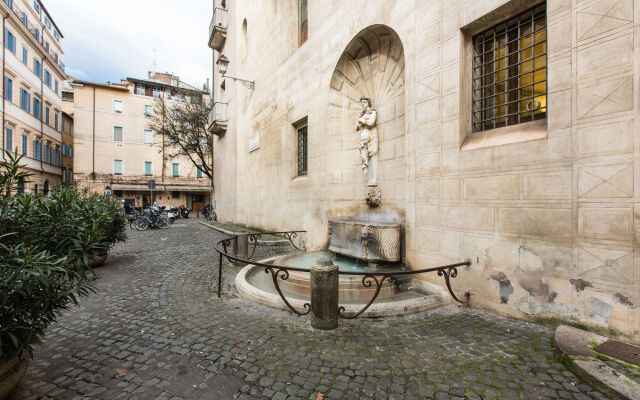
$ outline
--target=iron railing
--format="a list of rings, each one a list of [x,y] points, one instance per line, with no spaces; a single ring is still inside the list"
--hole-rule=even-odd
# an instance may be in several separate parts
[[[226,123],[228,121],[227,112],[227,107],[228,103],[218,102],[214,102],[209,113],[208,123],[210,125],[215,122],[222,122]]]
[[[311,311],[311,303],[303,303],[304,311],[297,310],[286,298],[279,285],[279,280],[285,281],[289,278],[290,272],[297,272],[310,273],[310,269],[278,265],[251,260],[255,253],[260,238],[264,235],[280,236],[287,240],[297,251],[304,251],[304,246],[295,243],[294,239],[307,231],[283,231],[281,232],[253,233],[248,234],[248,241],[253,247],[246,260],[236,254],[230,254],[229,249],[233,243],[237,243],[240,234],[220,241],[216,244],[216,250],[219,254],[217,297],[221,298],[222,284],[222,269],[223,259],[245,265],[251,264],[265,269],[265,273],[270,274],[276,291],[287,307],[294,313],[298,315],[308,315]],[[339,275],[362,277],[362,285],[366,288],[370,288],[375,283],[375,291],[372,297],[362,309],[350,315],[344,314],[345,306],[339,306],[339,314],[342,318],[351,319],[358,317],[372,305],[378,296],[385,281],[396,283],[398,278],[408,276],[431,272],[437,272],[438,276],[444,277],[447,288],[452,298],[459,303],[468,304],[471,295],[470,291],[464,292],[464,300],[460,299],[454,292],[450,280],[457,277],[459,267],[469,267],[471,262],[467,260],[461,262],[429,268],[412,270],[380,272],[338,271]]]
[[[209,26],[209,37],[210,39],[216,27],[224,29],[227,29],[228,25],[227,20],[227,10],[223,8],[217,7],[214,10],[212,19]]]

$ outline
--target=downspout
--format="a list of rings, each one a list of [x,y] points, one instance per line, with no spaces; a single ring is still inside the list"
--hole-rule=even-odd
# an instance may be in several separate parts
[[[41,140],[40,145],[41,149],[44,142],[44,136],[43,129],[44,131],[43,110],[43,93],[44,87],[43,89],[44,81],[43,83],[44,67],[44,56],[41,59],[41,74],[40,78],[41,82],[40,103],[40,114],[41,128],[40,126]],[[42,154],[41,155],[40,163],[41,169],[41,176],[44,172],[44,166]],[[52,156],[53,158],[53,153]]]
[[[6,19],[8,16],[3,14],[3,31],[2,36],[3,34],[2,45],[2,70],[3,84],[3,88],[6,83],[5,74],[5,57],[6,39],[5,35],[6,29],[5,27],[6,23]],[[5,88],[2,95],[3,100],[2,109],[2,147],[4,150],[6,145],[5,141],[6,139],[5,126],[5,116],[6,98],[5,94],[7,93]],[[2,157],[4,161],[6,158],[5,151],[2,151]]]
[[[211,164],[210,172],[211,170],[210,185],[210,204],[211,210],[213,213],[214,201],[213,197],[214,191],[214,148],[215,136],[212,132],[211,145]],[[211,87],[209,88],[210,102],[211,107],[213,108],[215,100],[214,96],[215,80],[215,49],[212,52],[212,74]],[[209,122],[207,119],[207,130],[209,127]],[[215,5],[214,7],[214,14],[215,12]]]
[[[165,179],[165,136],[163,133],[162,138],[162,165],[161,174],[162,174],[161,178],[161,182],[164,183]],[[166,105],[164,97],[162,102],[163,108],[163,119],[162,123],[163,131],[164,133],[165,128],[165,124],[164,115],[166,111],[165,107]]]
[[[96,113],[95,110],[95,86],[93,86],[93,96],[92,117],[92,170],[91,179],[95,180],[95,117]]]

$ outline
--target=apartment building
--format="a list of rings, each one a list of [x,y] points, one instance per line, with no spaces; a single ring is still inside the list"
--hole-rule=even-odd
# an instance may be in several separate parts
[[[73,108],[66,113],[73,116],[73,152],[73,179],[81,185],[102,193],[111,193],[134,206],[146,206],[154,202],[165,205],[184,205],[194,210],[200,210],[209,201],[210,189],[210,180],[186,157],[172,157],[176,149],[148,128],[147,115],[154,113],[154,101],[163,97],[170,107],[180,102],[190,101],[191,96],[205,96],[208,100],[208,92],[184,83],[176,75],[150,72],[147,79],[128,78],[118,83],[99,83],[76,80],[70,82],[71,90],[65,92],[65,99],[72,100]],[[149,181],[155,181],[155,190],[149,190]]]
[[[64,69],[62,43],[63,35],[42,2],[38,0],[1,0],[0,5],[4,23],[2,59],[3,76],[2,139],[2,158],[6,158],[6,151],[17,152],[23,156],[22,163],[32,175],[27,181],[19,184],[18,191],[47,194],[52,186],[61,181],[62,148],[61,117],[62,104],[61,95],[62,83],[67,78]]]

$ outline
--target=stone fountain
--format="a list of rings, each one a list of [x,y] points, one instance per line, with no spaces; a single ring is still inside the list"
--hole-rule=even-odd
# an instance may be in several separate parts
[[[388,262],[396,263],[401,261],[401,224],[394,222],[372,222],[370,217],[359,219],[329,220],[329,250],[341,254],[350,256],[370,262]],[[381,193],[377,183],[378,144],[377,121],[377,112],[373,107],[372,99],[363,95],[360,99],[362,110],[354,128],[360,132],[360,158],[363,171],[368,179],[367,185],[368,189],[364,199],[369,208],[378,208],[381,204]]]
[[[442,290],[434,285],[427,288],[417,289],[409,276],[392,281],[381,279],[379,289],[369,281],[366,285],[362,274],[348,274],[365,272],[372,277],[379,273],[387,273],[391,271],[406,271],[407,267],[402,262],[401,219],[379,210],[382,202],[381,193],[377,183],[378,137],[376,126],[377,114],[370,98],[363,96],[360,100],[362,110],[356,123],[355,130],[360,133],[360,158],[363,171],[367,179],[367,189],[364,201],[367,205],[367,211],[355,217],[329,219],[329,241],[328,250],[297,253],[260,261],[273,265],[276,271],[278,266],[298,269],[286,272],[278,282],[277,294],[271,275],[264,274],[264,268],[249,265],[236,276],[236,287],[242,296],[263,304],[286,309],[282,296],[294,307],[301,309],[311,295],[310,268],[320,260],[330,265],[337,264],[341,273],[337,279],[340,303],[347,312],[355,312],[374,297],[376,301],[364,315],[375,316],[402,314],[435,307],[443,304]]]
[[[396,263],[401,261],[401,227],[399,223],[386,223],[352,220],[337,220],[333,221],[329,221],[329,250],[339,254],[347,255],[356,258],[369,262],[388,263]]]

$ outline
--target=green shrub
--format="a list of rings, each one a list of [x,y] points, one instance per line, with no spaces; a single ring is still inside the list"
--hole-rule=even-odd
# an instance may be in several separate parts
[[[77,304],[77,295],[84,296],[95,289],[90,281],[94,278],[89,274],[83,274],[67,267],[68,258],[55,256],[45,251],[37,252],[27,244],[8,245],[0,244],[0,306],[2,310],[0,314],[0,361],[5,361],[25,352],[32,356],[32,346],[41,342],[47,328],[70,303]],[[6,235],[0,237],[0,241],[8,239]]]
[[[20,156],[9,154],[9,160],[0,164],[0,361],[25,352],[32,353],[32,345],[40,342],[48,325],[54,321],[60,312],[72,304],[77,304],[77,296],[85,296],[93,290],[93,281],[96,277],[88,266],[89,261],[97,251],[110,249],[116,244],[125,240],[125,217],[119,208],[119,204],[107,196],[89,193],[72,185],[54,187],[50,196],[14,195],[17,182],[28,177],[19,167]]]

